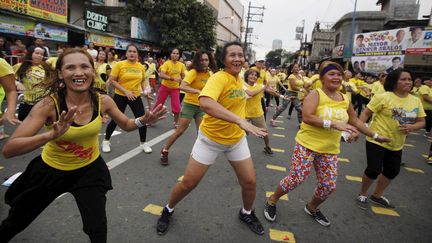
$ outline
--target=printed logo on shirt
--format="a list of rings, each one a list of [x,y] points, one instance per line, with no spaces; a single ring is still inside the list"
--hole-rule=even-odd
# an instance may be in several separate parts
[[[72,142],[66,141],[56,141],[56,144],[66,152],[71,153],[75,155],[80,158],[85,159],[89,159],[91,158],[94,151],[94,148],[92,147],[86,148],[82,146]]]
[[[233,98],[231,99],[238,98],[245,98],[245,91],[241,89],[230,89],[232,90],[228,90],[229,94],[228,98]]]
[[[348,118],[348,116],[346,110],[339,108],[331,108],[327,106],[324,106],[324,109],[322,114],[320,117],[324,119],[329,119],[335,121],[347,122]]]
[[[394,120],[398,121],[400,125],[407,124],[414,124],[416,120],[419,109],[418,108],[414,108],[411,112],[407,111],[400,107],[401,108],[393,108],[392,111],[392,117]]]
[[[134,68],[125,68],[125,72],[128,73],[141,74],[142,72],[141,70]]]

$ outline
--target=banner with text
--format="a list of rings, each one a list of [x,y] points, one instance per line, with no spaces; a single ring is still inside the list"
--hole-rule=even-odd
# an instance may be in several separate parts
[[[409,28],[402,28],[400,29],[396,29],[381,31],[356,34],[354,39],[353,52],[353,56],[374,56],[397,55],[403,55],[407,47],[411,47],[409,35],[410,33]]]
[[[23,0],[19,1],[13,0],[0,0],[0,8],[15,12],[22,14],[44,19],[49,20],[54,22],[67,23],[67,15],[68,4],[67,0],[58,0],[54,1],[50,0]]]
[[[88,44],[91,42],[95,43],[96,46],[101,46],[114,47],[115,45],[115,38],[110,36],[106,36],[88,32],[86,34],[86,38],[85,43]]]
[[[22,19],[15,18],[10,16],[0,15],[0,32],[4,33],[13,34],[24,36],[33,36],[33,31],[35,26],[35,22],[30,20]]]
[[[63,42],[67,42],[68,40],[68,32],[67,28],[62,27],[58,27],[40,23],[35,26],[34,35],[34,37],[42,38],[47,40],[51,40]]]
[[[387,55],[383,56],[353,56],[351,60],[352,60],[353,68],[354,72],[362,72],[373,73],[378,74],[376,73],[384,72],[388,73],[398,68],[403,67],[404,59],[404,55]]]

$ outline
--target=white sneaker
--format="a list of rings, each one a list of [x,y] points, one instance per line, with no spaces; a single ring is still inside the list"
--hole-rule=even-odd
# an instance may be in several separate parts
[[[102,145],[102,152],[106,153],[111,152],[110,143],[108,140],[103,140]]]
[[[147,144],[149,143],[141,143],[140,145],[144,152],[147,153],[152,153],[152,148]]]

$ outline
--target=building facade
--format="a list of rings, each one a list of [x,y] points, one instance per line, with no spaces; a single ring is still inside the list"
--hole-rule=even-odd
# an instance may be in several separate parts
[[[282,49],[282,40],[276,39],[274,39],[272,43],[272,50],[281,49]]]

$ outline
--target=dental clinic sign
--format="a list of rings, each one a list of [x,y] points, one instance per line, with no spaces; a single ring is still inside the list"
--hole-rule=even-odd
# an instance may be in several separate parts
[[[85,24],[86,28],[94,29],[96,30],[103,31],[107,31],[108,27],[108,17],[104,15],[100,14],[87,10],[86,11],[86,17]]]

